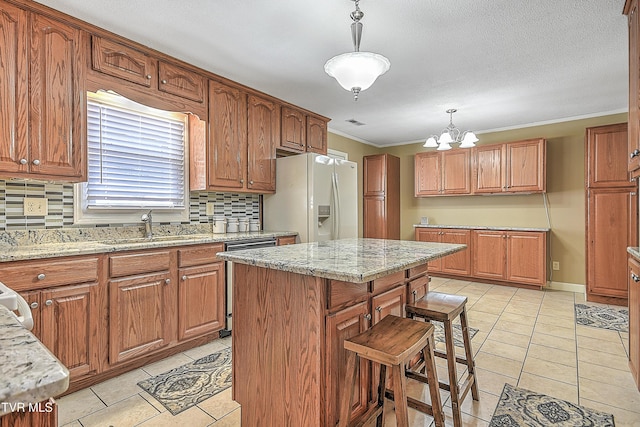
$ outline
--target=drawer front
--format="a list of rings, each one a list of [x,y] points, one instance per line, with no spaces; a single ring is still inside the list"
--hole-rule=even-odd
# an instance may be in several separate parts
[[[427,273],[428,268],[428,264],[424,264],[419,266],[411,268],[408,271],[408,278],[413,278],[419,275]]]
[[[149,56],[141,52],[121,44],[96,36],[92,36],[92,65],[93,69],[112,76],[116,77],[147,87],[151,87],[155,80],[155,60]]]
[[[281,237],[277,238],[277,245],[280,246],[285,245],[296,244],[296,236],[289,236],[285,237]]]
[[[368,292],[368,283],[354,283],[331,280],[328,286],[329,288],[327,294],[328,301],[327,302],[327,308],[331,310],[332,309],[339,308],[351,303],[366,299]]]
[[[372,286],[372,292],[374,295],[385,291],[404,282],[405,276],[405,271],[400,271],[384,277],[374,280]]]
[[[421,298],[425,296],[428,291],[429,283],[429,277],[425,275],[418,278],[409,282],[407,289],[407,303],[413,303]]]
[[[94,282],[98,280],[98,273],[99,257],[87,257],[89,258],[58,260],[43,260],[13,263],[3,263],[0,267],[0,273],[3,282],[9,287],[17,291],[40,288],[89,282]]]
[[[205,78],[201,75],[170,63],[159,61],[158,67],[159,79],[158,86],[159,90],[168,93],[202,103],[204,100],[205,82]]]
[[[224,244],[216,244],[214,245],[191,246],[178,249],[178,263],[179,267],[185,267],[222,262],[216,257],[216,253],[224,251]]]
[[[109,264],[109,277],[120,277],[133,275],[152,272],[167,271],[170,269],[171,255],[170,251],[150,251],[150,252],[116,255],[110,257]]]

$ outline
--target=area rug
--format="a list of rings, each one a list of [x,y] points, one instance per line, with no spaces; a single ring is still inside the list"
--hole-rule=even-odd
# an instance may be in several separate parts
[[[230,387],[231,383],[231,348],[214,353],[156,376],[139,382],[138,385],[150,394],[164,406],[171,414],[176,415],[185,410]]]
[[[444,327],[442,322],[433,321],[431,322],[434,326],[434,339],[436,343],[445,343]],[[460,347],[464,346],[462,339],[462,333],[461,326],[457,324],[453,324],[453,329],[454,345]],[[473,328],[469,327],[469,333],[471,340],[478,331],[478,329]]]
[[[505,384],[503,391],[495,411],[488,427],[572,427],[577,426],[610,427],[615,426],[613,415],[596,411],[545,395]]]
[[[629,311],[625,308],[612,308],[599,305],[585,304],[575,304],[575,309],[576,323],[582,325],[613,330],[621,332],[628,332],[629,324]]]

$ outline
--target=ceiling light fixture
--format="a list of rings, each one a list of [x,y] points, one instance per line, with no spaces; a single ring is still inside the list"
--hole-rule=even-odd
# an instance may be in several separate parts
[[[452,121],[452,116],[458,109],[449,109],[445,111],[450,115],[450,123],[443,131],[440,137],[433,135],[428,138],[424,144],[423,147],[437,148],[438,151],[451,150],[451,143],[460,143],[460,148],[470,148],[475,146],[475,142],[478,142],[478,139],[474,132],[468,131],[461,132],[457,127],[455,127]]]
[[[351,30],[354,47],[354,52],[350,52],[335,56],[330,59],[325,63],[324,70],[329,76],[334,77],[343,88],[350,91],[354,94],[354,100],[357,101],[360,92],[370,87],[380,75],[384,74],[390,67],[390,61],[382,55],[370,52],[359,52],[363,25],[360,21],[365,15],[359,8],[359,0],[353,0],[356,8],[350,15],[352,20],[354,21],[351,25]]]

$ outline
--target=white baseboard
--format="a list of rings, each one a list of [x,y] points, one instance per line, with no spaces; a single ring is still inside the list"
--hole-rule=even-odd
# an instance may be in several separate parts
[[[551,289],[555,290],[572,292],[582,294],[586,294],[586,286],[582,284],[569,283],[563,282],[552,282],[547,282],[547,289]]]

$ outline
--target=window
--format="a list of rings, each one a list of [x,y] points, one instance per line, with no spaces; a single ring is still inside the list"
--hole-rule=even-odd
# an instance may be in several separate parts
[[[142,211],[153,209],[155,219],[162,221],[184,221],[189,219],[186,142],[187,138],[187,118],[186,114],[161,111],[141,105],[115,94],[101,93],[88,93],[87,110],[88,182],[77,185],[75,201],[76,223],[139,222]]]

